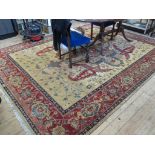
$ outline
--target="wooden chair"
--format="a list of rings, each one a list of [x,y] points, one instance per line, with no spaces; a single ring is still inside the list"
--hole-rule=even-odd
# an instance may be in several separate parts
[[[69,67],[72,68],[72,65],[80,61],[83,61],[81,60],[77,61],[73,61],[72,59],[73,51],[77,50],[75,49],[78,48],[82,48],[86,51],[85,62],[89,62],[89,44],[91,43],[91,39],[83,35],[83,34],[76,30],[70,28],[71,26],[71,25],[67,28],[66,28],[65,32],[62,36],[59,46],[59,58],[61,59],[63,55],[68,54],[69,54]],[[65,46],[67,48],[67,52],[63,53],[62,54],[61,45]]]

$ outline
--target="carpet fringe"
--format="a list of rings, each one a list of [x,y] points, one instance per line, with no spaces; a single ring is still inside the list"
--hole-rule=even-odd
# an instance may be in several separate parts
[[[6,102],[9,106],[13,112],[21,127],[25,132],[26,135],[30,135],[35,134],[31,128],[28,123],[25,119],[21,112],[20,112],[11,100],[9,96],[7,94],[1,84],[0,87],[0,91],[3,96],[3,98],[4,98]]]

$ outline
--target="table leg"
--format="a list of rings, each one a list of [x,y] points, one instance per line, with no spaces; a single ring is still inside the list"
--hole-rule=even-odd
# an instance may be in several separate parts
[[[94,45],[99,40],[101,41],[101,55],[104,55],[102,53],[103,52],[103,38],[104,38],[104,30],[106,29],[103,26],[100,26],[100,30],[96,37],[94,38],[93,42],[89,45],[89,47]],[[93,26],[92,26],[93,27]],[[92,31],[91,31],[92,32]],[[91,33],[92,34],[92,33]]]
[[[114,31],[115,27],[115,24],[113,24],[112,32],[110,40],[113,40]]]
[[[99,33],[94,39],[93,41],[89,46],[89,47],[94,45],[95,44],[98,39],[99,41],[100,35]]]
[[[123,35],[124,38],[129,42],[133,41],[129,39],[128,39],[125,34],[124,29],[125,28],[121,27],[121,31]]]
[[[103,53],[103,45],[104,33],[105,27],[101,26],[100,27],[100,33],[99,31],[101,42],[101,55],[105,55]]]
[[[128,39],[125,34],[124,29],[122,23],[122,21],[119,21],[117,30],[116,31],[115,37],[116,36],[117,36],[119,32],[121,32],[124,38],[129,42],[133,41],[129,39]]]
[[[91,41],[93,37],[93,23],[91,23]]]

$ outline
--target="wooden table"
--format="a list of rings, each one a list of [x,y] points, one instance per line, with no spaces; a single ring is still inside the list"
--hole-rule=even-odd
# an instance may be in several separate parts
[[[101,53],[102,55],[103,47],[103,40],[104,36],[111,34],[111,39],[112,41],[113,37],[117,36],[119,32],[121,32],[123,36],[127,41],[132,41],[128,39],[125,34],[123,25],[122,24],[123,20],[121,19],[79,19],[75,21],[84,22],[91,23],[91,40],[93,37],[93,25],[95,25],[99,26],[100,30],[98,34],[97,34],[93,40],[93,42],[89,45],[91,46],[95,44],[97,40],[100,40],[101,42]],[[112,24],[112,29],[108,31],[105,32],[104,29],[105,31],[106,25],[105,27],[106,23],[105,25],[106,22],[110,22],[115,24]],[[117,27],[116,25],[117,23]]]

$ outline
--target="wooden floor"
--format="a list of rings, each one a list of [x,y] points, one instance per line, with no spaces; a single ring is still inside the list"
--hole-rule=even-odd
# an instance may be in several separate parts
[[[119,134],[117,135],[126,134],[135,135],[140,134],[155,134],[155,73],[154,75],[144,83],[144,85],[139,88],[134,92],[122,103],[104,119],[104,122],[91,134],[110,135]],[[13,135],[20,134],[33,134],[32,130],[31,130],[23,117],[16,112],[17,110],[16,108],[9,98],[9,97],[5,92],[2,87],[1,85],[0,88],[0,95],[2,98],[2,104],[0,104],[0,134],[9,134]],[[13,38],[1,41],[0,42],[0,48],[6,47],[11,45],[16,44],[22,41],[20,36],[18,36]]]

